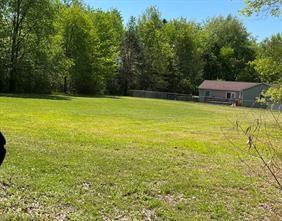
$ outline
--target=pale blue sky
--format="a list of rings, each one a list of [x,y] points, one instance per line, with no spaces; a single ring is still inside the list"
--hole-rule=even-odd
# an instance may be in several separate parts
[[[238,16],[247,28],[248,32],[259,41],[274,34],[282,31],[282,19],[267,17],[253,17],[249,18],[244,16],[239,15],[238,11],[244,7],[244,3],[243,0],[85,0],[86,3],[94,8],[100,8],[106,10],[114,8],[119,9],[126,24],[129,17],[132,16],[138,17],[146,8],[153,5],[158,7],[161,13],[163,18],[169,19],[182,17],[199,22],[205,21],[207,18],[219,15],[223,15],[224,16],[230,14]]]

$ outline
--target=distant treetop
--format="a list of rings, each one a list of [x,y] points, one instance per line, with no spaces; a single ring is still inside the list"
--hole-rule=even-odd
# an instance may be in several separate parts
[[[281,16],[281,12],[282,0],[245,0],[246,7],[242,10],[241,9],[241,13],[245,15],[250,16],[254,14],[259,15],[264,15],[268,16],[268,15],[276,17],[280,17]]]

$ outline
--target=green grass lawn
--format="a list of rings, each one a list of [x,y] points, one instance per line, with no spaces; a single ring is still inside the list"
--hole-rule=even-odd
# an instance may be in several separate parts
[[[272,124],[271,117],[263,110],[211,105],[186,102],[118,97],[114,98],[96,98],[53,96],[31,97],[9,97],[2,95],[0,99],[0,130],[7,136],[7,156],[0,170],[0,220],[209,220],[280,220],[282,216],[282,194],[255,174],[251,174],[238,157],[233,147],[222,134],[222,131],[229,131],[230,125],[227,119],[234,121],[238,119],[245,121],[256,115],[265,115],[268,125]],[[251,165],[255,168],[259,166],[253,159]],[[281,134],[276,134],[282,143]]]

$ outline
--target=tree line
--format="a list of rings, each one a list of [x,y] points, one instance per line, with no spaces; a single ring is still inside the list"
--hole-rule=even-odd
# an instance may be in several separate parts
[[[166,21],[156,7],[150,7],[137,18],[131,17],[125,26],[120,12],[114,9],[107,11],[91,8],[79,0],[66,1],[58,0],[0,0],[0,92],[49,93],[53,91],[62,91],[83,94],[127,94],[129,89],[136,89],[166,91],[182,93],[197,93],[197,86],[205,79],[215,80],[217,79],[235,81],[251,81],[271,83],[281,88],[282,58],[282,36],[280,32],[259,43],[250,35],[243,24],[235,17],[230,15],[226,17],[214,17],[202,23],[198,23],[181,18]]]

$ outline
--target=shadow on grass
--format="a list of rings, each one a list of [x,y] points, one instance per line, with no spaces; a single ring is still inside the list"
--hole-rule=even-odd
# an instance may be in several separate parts
[[[26,98],[37,99],[41,99],[58,100],[71,100],[71,97],[67,95],[60,95],[44,94],[18,94],[0,93],[0,97],[4,97],[19,98]]]
[[[0,93],[0,97],[6,97],[19,98],[23,98],[40,99],[59,100],[72,100],[72,97],[76,97],[95,98],[104,98],[117,99],[121,99],[120,97],[107,95],[91,95],[73,94],[65,94],[59,95],[61,94],[16,94],[4,93]]]
[[[76,97],[91,98],[103,98],[116,99],[120,99],[122,98],[118,96],[106,95],[93,95],[77,94],[73,94],[69,95],[72,97]]]

